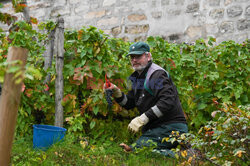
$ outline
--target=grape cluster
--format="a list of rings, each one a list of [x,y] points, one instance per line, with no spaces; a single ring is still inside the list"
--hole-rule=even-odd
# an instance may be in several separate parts
[[[106,89],[105,92],[105,97],[108,104],[108,109],[111,110],[113,104],[112,101],[111,97],[113,93],[114,92],[110,89]]]

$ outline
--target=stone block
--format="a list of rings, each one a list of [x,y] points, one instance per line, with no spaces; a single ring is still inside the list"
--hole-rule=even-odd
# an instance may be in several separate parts
[[[224,41],[233,40],[237,43],[241,43],[245,41],[248,37],[249,36],[245,33],[241,34],[224,34],[216,38],[217,43],[220,43]]]
[[[146,41],[147,40],[147,36],[139,36],[134,39],[135,42],[142,41]]]
[[[103,5],[104,6],[111,6],[115,4],[116,2],[116,0],[104,0]]]
[[[219,29],[221,33],[230,33],[234,32],[234,26],[233,22],[225,21],[227,22],[222,22],[220,25],[220,29]]]
[[[224,5],[226,6],[232,3],[234,1],[232,0],[224,0]]]
[[[185,0],[175,0],[174,4],[177,5],[184,5]]]
[[[247,8],[246,6],[245,14],[246,16],[250,16],[250,6],[248,6]]]
[[[250,20],[242,19],[241,19],[237,21],[237,29],[241,31],[243,30],[250,29]]]
[[[106,11],[104,10],[100,11],[97,11],[89,12],[84,15],[84,18],[87,19],[99,18],[105,16]]]
[[[1,14],[2,13],[14,14],[15,12],[13,7],[12,9],[12,4],[10,3],[5,3],[7,4],[3,4],[3,8],[1,8],[0,12],[1,10]]]
[[[145,33],[149,31],[149,24],[145,24],[147,25],[134,25],[126,26],[125,29],[125,33],[132,34],[134,34]]]
[[[193,13],[199,11],[199,3],[192,3],[194,4],[190,4],[187,6],[186,13]]]
[[[65,28],[75,28],[83,26],[82,25],[81,21],[82,23],[82,17],[80,16],[73,15],[71,16],[66,16],[64,17],[65,23]]]
[[[209,35],[218,33],[219,29],[217,25],[218,24],[207,24],[205,25],[206,33]]]
[[[220,0],[208,0],[209,2],[209,6],[220,6]]]
[[[97,26],[102,26],[115,25],[119,23],[119,19],[116,17],[112,17],[107,19],[102,19],[97,22]]]
[[[170,4],[169,0],[161,0],[161,6],[165,6]]]
[[[151,3],[151,7],[155,8],[157,5],[157,4],[156,0],[153,0]]]
[[[43,8],[39,8],[41,9],[30,10],[30,16],[37,18],[39,17],[42,18],[40,17],[45,17],[46,15],[47,14],[45,9]]]
[[[189,38],[193,39],[194,38],[198,38],[202,37],[202,33],[203,29],[201,26],[189,26],[186,31],[185,33],[186,33]]]
[[[242,7],[240,6],[233,6],[227,9],[227,13],[229,17],[236,17],[241,15],[243,11]]]
[[[178,34],[173,34],[168,36],[168,40],[172,42],[175,41],[177,41],[182,37]]]
[[[78,4],[83,1],[81,0],[69,0],[69,3],[72,4]]]
[[[209,14],[213,19],[222,18],[223,18],[224,14],[224,9],[215,9],[211,10]]]
[[[122,30],[121,26],[115,26],[117,27],[113,27],[111,30],[111,34],[114,36],[116,36],[120,34]]]
[[[109,29],[103,29],[104,34],[111,34],[111,30]]]
[[[94,10],[100,8],[102,6],[99,4],[90,4],[89,7]]]
[[[45,2],[43,3],[32,5],[30,5],[29,8],[31,10],[37,10],[38,9],[51,7],[51,3],[46,2],[48,3]]]
[[[70,15],[70,11],[69,8],[65,7],[67,8],[63,7],[57,7],[53,9],[52,10],[50,16],[53,17],[55,17],[59,15],[63,16],[68,15]]]
[[[76,14],[80,14],[84,13],[89,10],[89,6],[87,5],[78,5],[80,6],[76,6],[74,11],[75,11]]]
[[[235,35],[234,40],[236,41],[234,42],[240,43],[245,42],[247,38],[248,40],[249,38],[249,37],[247,33],[242,33],[244,34],[239,34]]]
[[[30,4],[44,1],[45,0],[27,0],[27,3]]]
[[[249,0],[234,0],[235,2],[242,3],[249,2]]]
[[[162,16],[162,12],[160,11],[155,11],[157,12],[152,12],[151,14],[154,19],[160,19]]]
[[[147,19],[146,15],[142,14],[132,14],[127,17],[129,21],[134,22],[142,21],[143,20],[147,20]]]
[[[180,15],[181,11],[180,9],[170,9],[167,11],[168,15],[173,16],[175,16]]]
[[[129,37],[125,36],[121,38],[123,39],[122,40],[126,42],[130,41],[129,40]]]
[[[54,3],[54,6],[64,6],[66,4],[66,0],[56,0],[56,3]]]

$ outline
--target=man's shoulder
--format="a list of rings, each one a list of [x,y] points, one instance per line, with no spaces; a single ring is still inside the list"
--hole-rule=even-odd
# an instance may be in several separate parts
[[[160,70],[155,70],[152,74],[150,78],[155,78],[164,77],[168,77],[168,73],[167,75],[166,71],[162,70],[158,69]]]
[[[150,78],[154,77],[158,77],[167,76],[168,78],[168,73],[165,69],[158,65],[154,63],[152,63],[151,68],[149,71],[150,75],[151,75]]]

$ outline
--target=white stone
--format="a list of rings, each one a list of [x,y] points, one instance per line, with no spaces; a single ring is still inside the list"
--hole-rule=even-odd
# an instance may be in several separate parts
[[[81,0],[69,0],[69,3],[72,4],[77,4],[81,2]]]
[[[56,2],[55,4],[54,2],[55,6],[59,6],[64,5],[66,4],[66,0],[56,0]]]
[[[81,22],[83,18],[79,16],[67,16],[69,17],[64,17],[65,19],[65,27],[68,28],[77,28],[80,23],[81,25],[80,21]]]
[[[45,17],[46,13],[47,14],[45,9],[41,8],[42,9],[30,10],[30,16],[37,18],[38,17]]]
[[[70,11],[68,7],[64,8],[59,8],[54,10],[51,14],[52,17],[54,17],[58,15],[62,15],[62,16],[71,14],[70,13]]]
[[[99,18],[104,16],[106,12],[104,11],[106,10],[101,10],[103,11],[98,11],[90,12],[84,15],[84,18],[87,19]]]
[[[206,26],[206,31],[208,35],[218,33],[219,29],[217,25],[215,24],[208,24],[204,25]]]
[[[198,26],[192,26],[188,27],[188,28],[186,32],[188,36],[192,39],[193,38],[198,38],[202,37],[202,27]]]
[[[83,5],[85,6],[81,5],[83,6],[77,6],[75,9],[75,13],[78,14],[86,13],[89,9],[89,6]]]
[[[111,17],[113,18],[106,19],[102,19],[97,22],[97,26],[101,26],[114,25],[118,24],[119,19],[116,17]]]
[[[103,5],[104,6],[110,6],[116,3],[116,0],[104,0]]]

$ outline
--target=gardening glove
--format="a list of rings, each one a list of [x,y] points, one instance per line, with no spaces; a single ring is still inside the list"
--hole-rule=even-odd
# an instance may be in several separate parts
[[[148,117],[144,114],[146,113],[144,113],[140,116],[138,116],[131,121],[128,126],[128,129],[135,133],[139,131],[140,128],[148,123],[149,121]]]
[[[114,96],[115,98],[119,98],[122,97],[122,93],[120,89],[115,85],[114,84],[114,89],[113,90]]]
[[[113,91],[113,95],[115,98],[119,98],[122,97],[122,93],[120,89],[114,84],[112,84],[112,82],[110,87],[106,87],[106,86],[105,82],[103,88],[106,89],[111,89]]]

